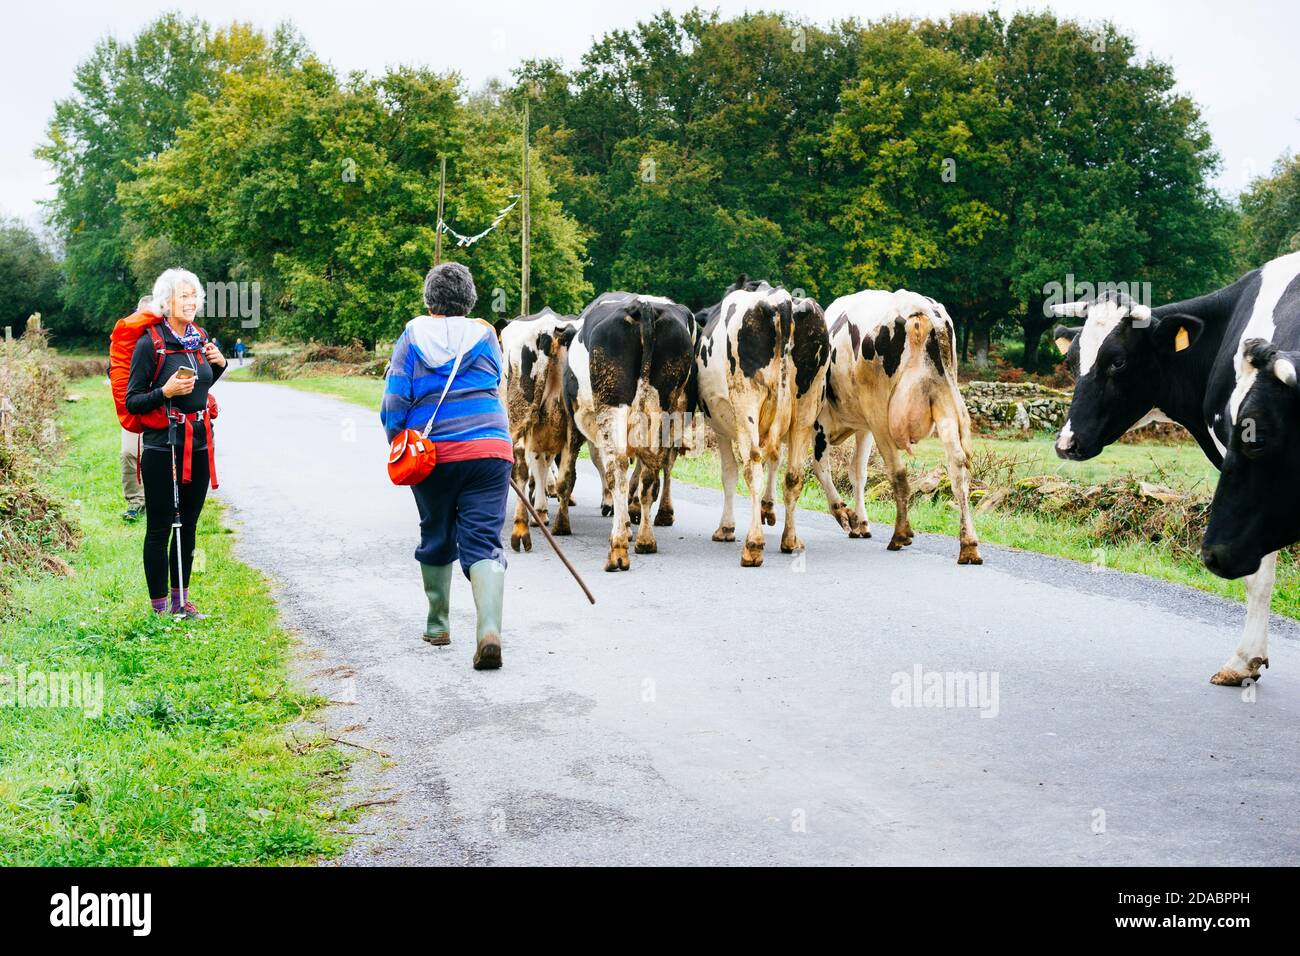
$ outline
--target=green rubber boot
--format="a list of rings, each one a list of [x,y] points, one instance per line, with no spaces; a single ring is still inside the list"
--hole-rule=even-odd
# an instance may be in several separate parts
[[[450,644],[449,623],[449,612],[451,584],[453,565],[435,566],[421,563],[420,567],[429,608],[425,632],[422,639],[433,645],[441,646]]]
[[[474,670],[496,669],[502,667],[501,636],[501,623],[504,592],[504,578],[505,570],[499,562],[493,559],[484,559],[474,564],[468,569],[477,612],[477,644],[473,662]]]

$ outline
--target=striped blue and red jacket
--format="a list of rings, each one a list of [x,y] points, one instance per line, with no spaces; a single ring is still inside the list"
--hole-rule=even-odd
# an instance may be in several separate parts
[[[425,315],[410,320],[394,347],[381,408],[381,420],[391,442],[405,428],[422,431],[432,415],[452,370],[458,347],[464,352],[460,364],[428,436],[436,444],[439,461],[497,458],[514,461],[506,411],[500,393],[503,361],[494,328],[482,320],[464,317],[436,317]]]

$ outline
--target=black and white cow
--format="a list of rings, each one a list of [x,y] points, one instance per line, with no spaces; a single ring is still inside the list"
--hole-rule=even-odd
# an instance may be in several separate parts
[[[696,315],[702,327],[696,349],[697,405],[718,438],[725,504],[714,541],[735,541],[734,497],[738,472],[737,449],[752,502],[751,520],[741,557],[742,567],[761,566],[763,559],[763,523],[775,525],[774,499],[776,475],[784,451],[787,457],[784,485],[785,522],[780,547],[785,554],[803,548],[795,529],[796,504],[801,492],[812,431],[823,400],[830,345],[822,310],[812,298],[794,298],[787,290],[742,276],[727,292],[722,302]],[[760,482],[759,467],[766,468],[766,483]]]
[[[1152,309],[1113,292],[1092,301],[1055,305],[1055,313],[1085,319],[1081,328],[1057,327],[1056,339],[1077,378],[1073,401],[1055,447],[1060,457],[1087,461],[1134,426],[1159,417],[1186,427],[1214,465],[1222,470],[1231,445],[1240,443],[1246,423],[1241,410],[1261,380],[1256,361],[1277,371],[1277,361],[1266,361],[1266,348],[1247,345],[1255,338],[1268,343],[1291,342],[1300,309],[1300,252],[1273,260],[1229,286],[1206,295]],[[1239,649],[1211,679],[1214,684],[1233,685],[1259,677],[1260,666],[1267,666],[1267,628],[1279,543],[1263,534],[1253,535],[1251,548],[1274,547],[1257,562],[1241,557],[1241,549],[1227,546],[1226,517],[1217,518],[1215,540],[1207,539],[1204,557],[1212,572],[1245,577],[1248,600],[1245,634]],[[1231,498],[1239,508],[1265,507],[1268,497],[1252,498],[1235,476],[1216,505]],[[1265,380],[1256,400],[1267,402],[1272,389]],[[1254,419],[1266,425],[1273,417],[1261,409]]]
[[[866,290],[834,300],[824,313],[830,328],[831,357],[825,402],[815,428],[814,471],[823,487],[832,513],[853,538],[871,537],[863,498],[867,467],[873,444],[878,448],[891,481],[897,516],[888,549],[897,551],[913,541],[908,515],[909,491],[906,468],[900,453],[911,453],[913,444],[937,431],[944,448],[953,496],[960,512],[959,565],[982,564],[970,506],[970,418],[956,380],[954,325],[942,303],[907,290]],[[850,511],[832,484],[828,447],[838,444],[855,435],[854,476],[854,509]]]
[[[688,309],[666,298],[612,291],[598,297],[579,315],[580,329],[570,345],[565,380],[565,400],[582,435],[591,443],[612,493],[613,521],[606,571],[628,570],[629,487],[628,468],[634,458],[640,466],[637,493],[641,511],[635,546],[636,553],[655,553],[657,546],[650,516],[661,473],[666,486],[689,420],[687,392],[693,377],[694,317]],[[672,504],[666,487],[656,524],[671,523]]]
[[[582,444],[563,398],[563,377],[569,345],[579,329],[575,319],[544,308],[543,312],[509,321],[500,334],[504,363],[505,400],[515,452],[515,478],[522,488],[531,487],[534,508],[543,520],[547,519],[549,475],[552,463],[558,458],[560,481],[556,482],[557,510],[551,531],[555,535],[570,534],[569,511],[571,486],[563,487],[563,477],[574,470],[566,467]],[[528,516],[522,500],[517,503],[511,542],[513,550],[531,550]]]

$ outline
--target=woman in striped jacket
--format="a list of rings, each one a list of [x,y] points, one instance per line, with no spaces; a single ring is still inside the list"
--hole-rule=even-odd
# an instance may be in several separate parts
[[[424,300],[429,314],[411,319],[394,347],[380,415],[390,441],[407,428],[422,431],[433,418],[428,437],[436,445],[437,463],[428,479],[412,488],[420,516],[421,542],[414,555],[420,564],[429,607],[424,639],[434,645],[450,644],[449,611],[452,564],[458,559],[470,582],[477,611],[477,636],[474,669],[492,669],[501,667],[501,621],[506,561],[500,538],[505,518],[513,456],[506,411],[499,392],[502,375],[502,355],[493,327],[485,321],[467,317],[477,299],[470,271],[460,263],[445,263],[432,269],[425,279]]]

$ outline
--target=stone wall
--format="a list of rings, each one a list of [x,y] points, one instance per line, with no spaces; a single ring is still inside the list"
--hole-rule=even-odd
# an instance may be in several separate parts
[[[1031,383],[1016,383],[973,381],[960,386],[975,431],[982,432],[1013,430],[1026,432],[1058,430],[1064,423],[1071,399],[1071,393]]]

